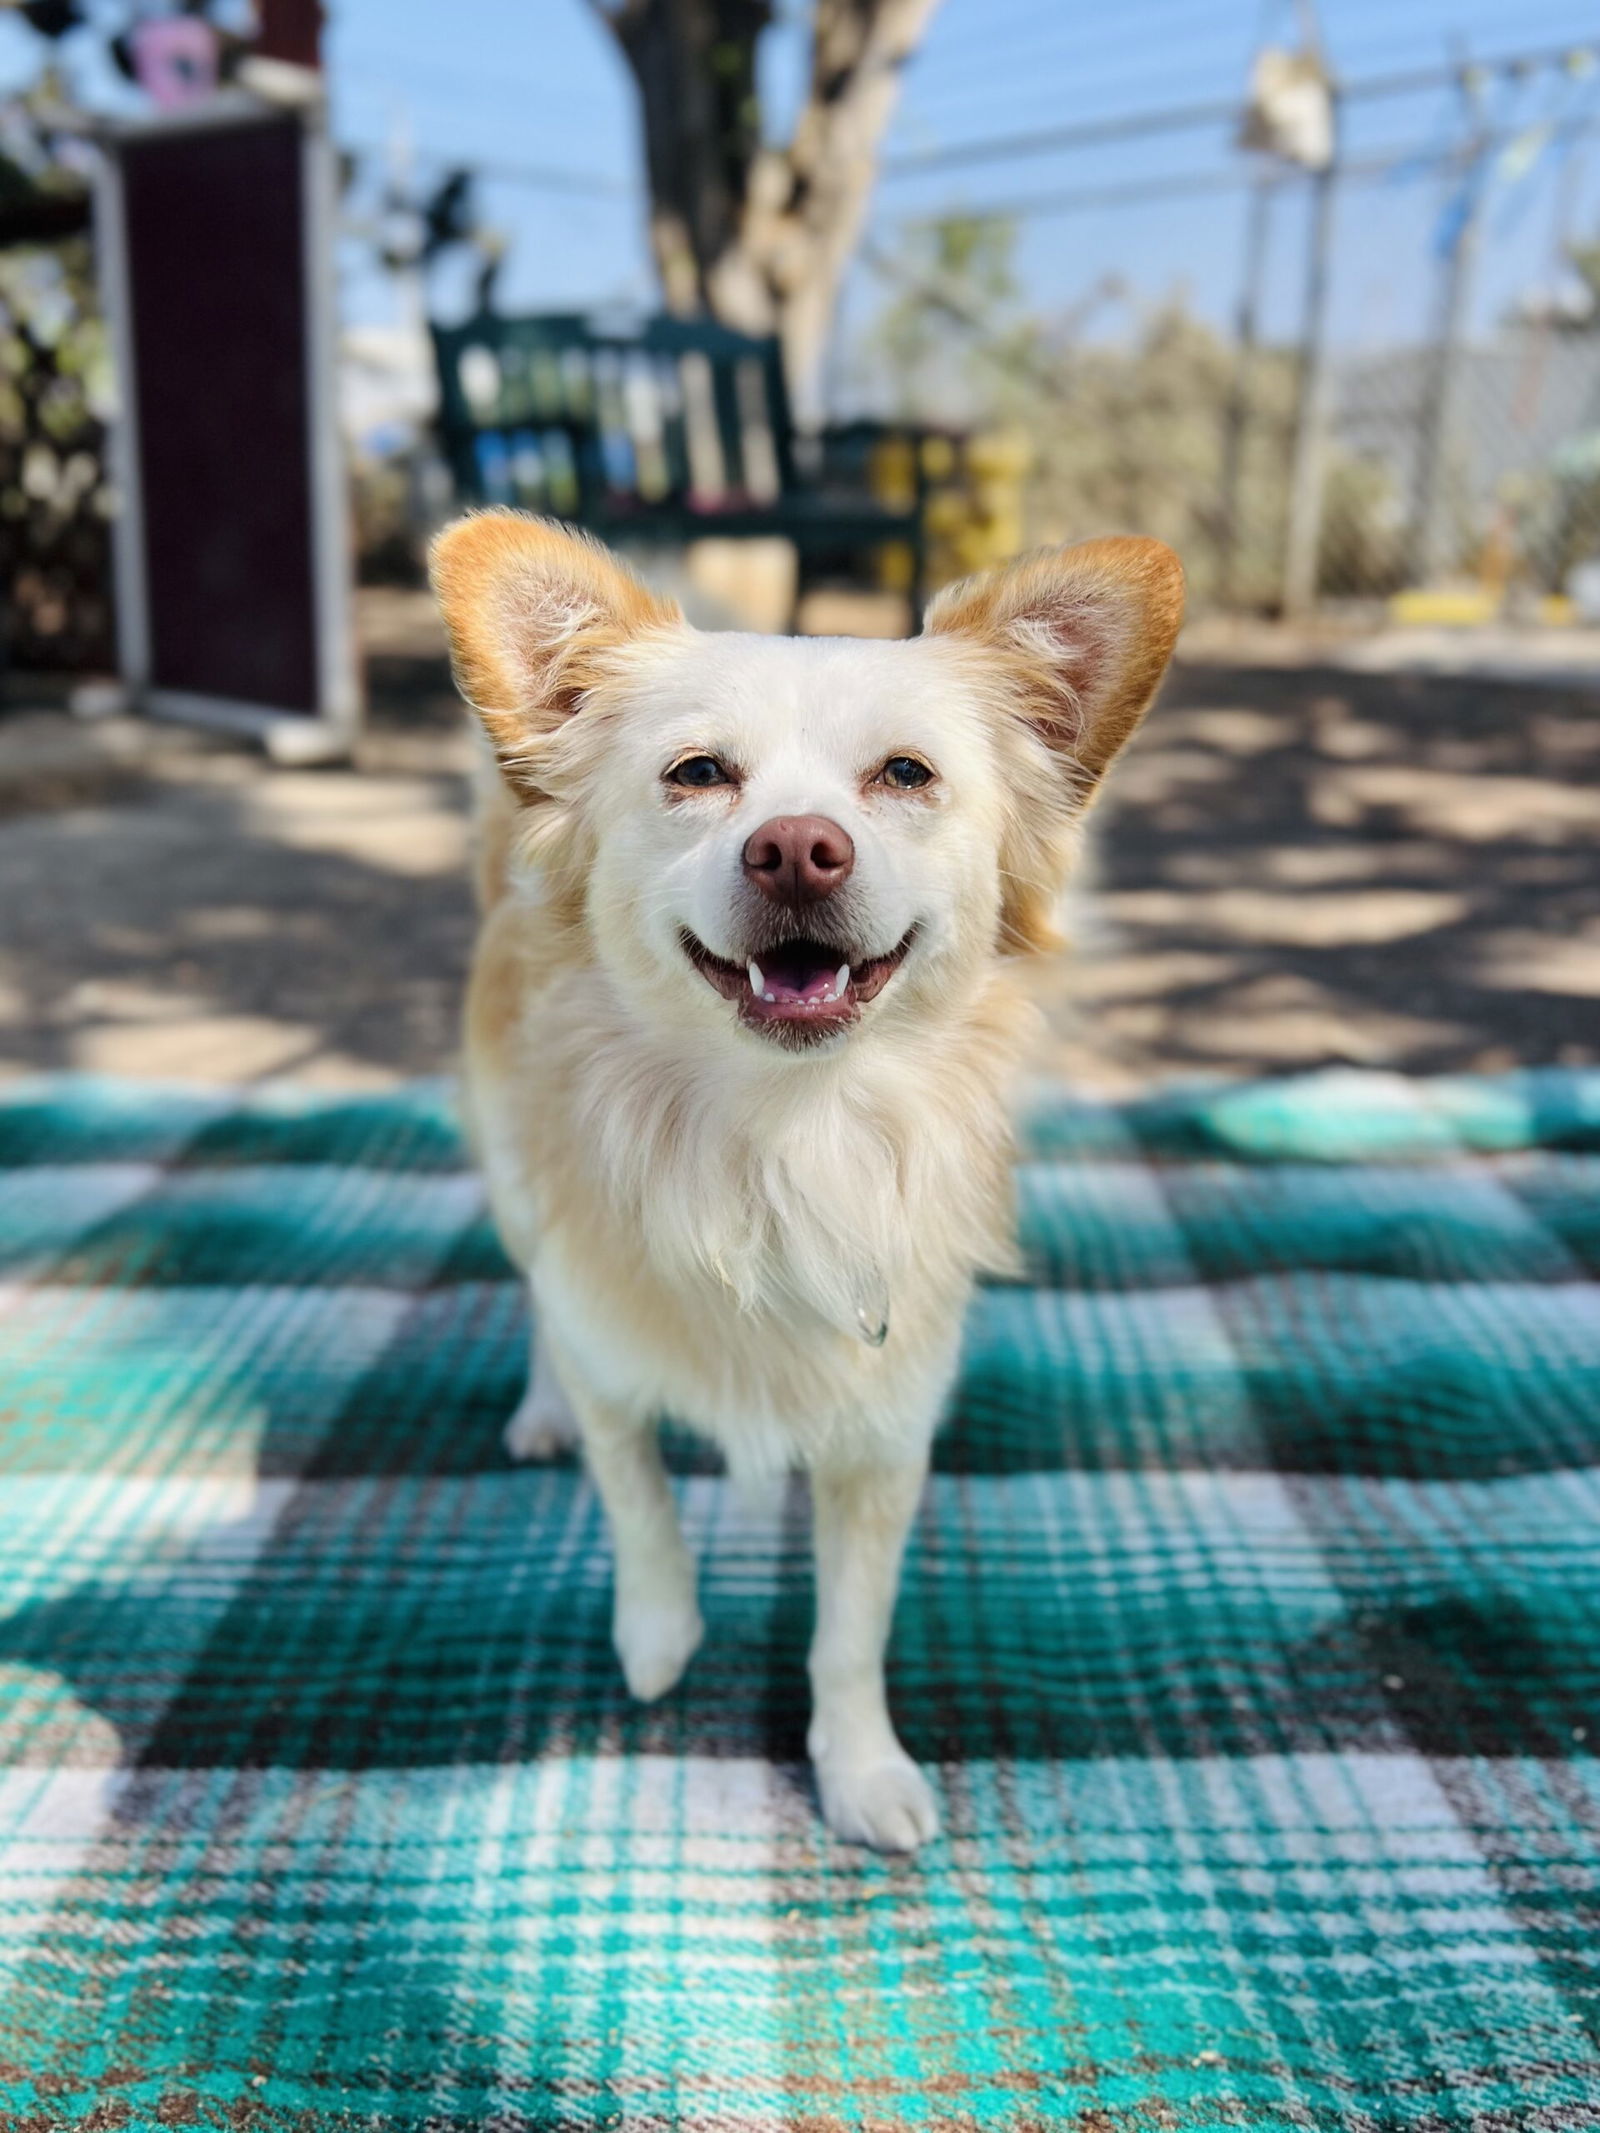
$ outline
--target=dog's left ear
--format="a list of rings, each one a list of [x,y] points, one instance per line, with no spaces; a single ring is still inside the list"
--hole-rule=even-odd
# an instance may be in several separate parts
[[[1001,662],[1019,713],[1060,757],[1083,801],[1137,727],[1168,664],[1183,614],[1184,580],[1179,560],[1165,544],[1150,539],[1107,538],[1028,556],[1000,570],[950,587],[934,601],[927,619],[928,633],[971,638]]]
[[[951,587],[932,604],[926,625],[929,634],[965,641],[992,672],[1001,706],[1001,743],[1014,798],[1001,857],[1004,885],[1000,930],[1002,947],[1023,952],[1056,946],[1053,907],[1068,865],[1074,827],[1112,761],[1139,725],[1169,662],[1183,613],[1184,587],[1182,568],[1171,549],[1151,539],[1109,538],[1039,553],[1000,570]]]

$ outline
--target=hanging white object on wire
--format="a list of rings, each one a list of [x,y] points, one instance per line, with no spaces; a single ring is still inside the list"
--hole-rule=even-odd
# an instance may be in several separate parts
[[[1238,137],[1240,147],[1267,153],[1310,172],[1326,171],[1333,161],[1335,137],[1333,80],[1318,50],[1267,46],[1256,55]]]

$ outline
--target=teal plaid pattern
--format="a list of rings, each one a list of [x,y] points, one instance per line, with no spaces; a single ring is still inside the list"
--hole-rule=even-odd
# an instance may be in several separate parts
[[[1568,2129],[1600,2121],[1600,1073],[1420,1082],[1346,1072],[1107,1105],[1053,1098],[1033,1112],[1018,1186],[1028,1279],[982,1291],[905,1573],[890,1665],[894,1709],[941,1795],[945,1834],[909,1863],[838,1845],[818,1822],[803,1759],[810,1576],[802,1485],[738,1491],[686,1434],[668,1433],[686,1526],[700,1559],[708,1639],[681,1689],[652,1709],[630,1705],[608,1644],[609,1560],[596,1500],[577,1467],[510,1469],[498,1435],[523,1386],[527,1316],[439,1086],[363,1098],[183,1093],[71,1080],[12,1085],[0,1115],[0,2127],[272,2129],[795,2128]]]

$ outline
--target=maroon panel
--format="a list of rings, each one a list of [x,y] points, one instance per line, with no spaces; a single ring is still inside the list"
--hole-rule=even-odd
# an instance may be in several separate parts
[[[153,685],[293,711],[318,710],[300,127],[295,118],[275,118],[222,129],[152,135],[125,143],[122,152]]]
[[[257,27],[254,43],[257,54],[314,69],[321,67],[320,46],[324,14],[321,0],[257,0]]]

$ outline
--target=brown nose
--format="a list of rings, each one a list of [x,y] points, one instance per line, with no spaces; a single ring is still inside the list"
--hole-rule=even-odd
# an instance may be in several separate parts
[[[855,854],[852,840],[841,826],[826,817],[810,816],[773,818],[759,827],[748,840],[743,851],[743,871],[761,892],[780,904],[799,906],[827,899],[845,882],[853,868]]]

